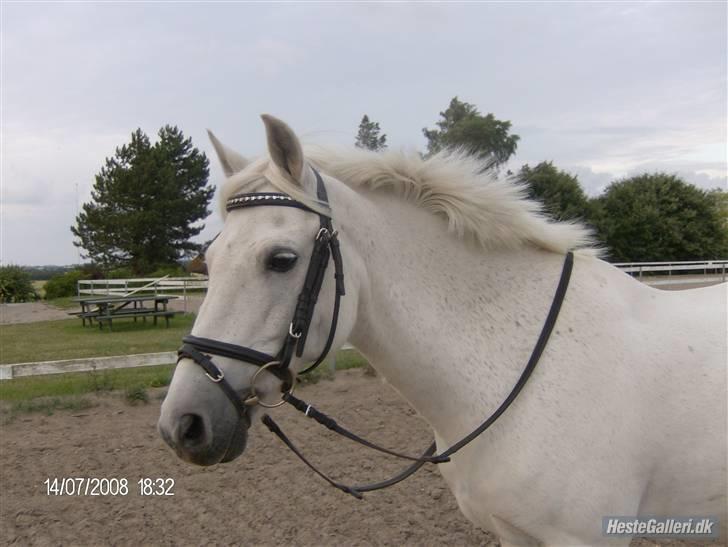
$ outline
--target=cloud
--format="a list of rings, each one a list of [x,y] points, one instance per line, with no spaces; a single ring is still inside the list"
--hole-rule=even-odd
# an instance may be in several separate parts
[[[151,136],[165,123],[176,123],[211,159],[213,184],[223,180],[203,131],[209,126],[228,144],[248,157],[265,150],[264,132],[258,116],[265,111],[281,117],[302,134],[325,135],[319,140],[351,145],[363,113],[380,123],[392,148],[425,148],[421,127],[432,127],[453,96],[475,104],[482,111],[513,122],[513,131],[522,137],[512,166],[551,160],[560,168],[576,172],[590,194],[598,194],[612,179],[649,169],[677,172],[704,188],[725,184],[726,169],[726,4],[720,3],[685,4],[673,3],[525,3],[409,4],[95,3],[12,3],[3,5],[2,93],[2,192],[3,210],[2,259],[23,263],[72,262],[78,258],[68,230],[76,210],[76,183],[80,202],[87,201],[94,176],[104,160],[139,126]],[[216,212],[200,239],[209,239],[221,225]]]

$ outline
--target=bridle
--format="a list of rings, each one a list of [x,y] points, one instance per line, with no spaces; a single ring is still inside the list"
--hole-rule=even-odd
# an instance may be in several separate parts
[[[331,217],[313,210],[304,204],[283,193],[266,192],[237,194],[227,200],[226,207],[227,212],[243,208],[261,206],[281,206],[297,208],[318,215],[320,223],[302,290],[299,294],[295,311],[280,351],[274,356],[247,347],[190,335],[183,337],[184,345],[178,350],[178,360],[189,358],[202,367],[209,379],[218,384],[232,402],[242,418],[246,414],[245,407],[257,404],[268,408],[282,405],[284,400],[274,404],[264,403],[257,395],[255,388],[256,381],[263,371],[271,372],[283,382],[282,391],[291,394],[295,386],[295,380],[290,365],[293,356],[302,357],[314,311],[330,258],[333,258],[336,284],[334,306],[329,334],[323,350],[314,363],[300,373],[304,374],[313,370],[326,358],[335,337],[341,298],[345,293],[343,269],[337,232],[332,227]],[[252,364],[260,368],[253,377],[250,395],[243,401],[225,378],[222,370],[217,367],[210,357],[204,354],[212,354]],[[317,184],[317,198],[322,203],[328,203],[326,190],[319,172],[313,169]]]
[[[320,222],[303,287],[299,295],[295,311],[280,351],[274,356],[246,347],[189,335],[183,338],[184,345],[178,350],[178,361],[187,357],[203,368],[208,378],[219,386],[232,403],[243,421],[250,425],[246,407],[258,404],[269,409],[287,403],[329,429],[367,447],[414,463],[390,479],[370,485],[348,486],[333,480],[313,466],[293,444],[267,413],[262,416],[263,423],[287,445],[304,463],[331,485],[360,499],[363,493],[392,486],[410,476],[426,463],[440,464],[450,461],[450,457],[472,441],[492,425],[514,401],[527,382],[540,358],[556,322],[569,282],[573,265],[573,252],[567,252],[558,286],[548,314],[528,362],[517,382],[501,405],[473,431],[439,454],[435,454],[436,446],[434,441],[420,457],[404,454],[378,446],[345,429],[334,420],[307,403],[294,396],[295,378],[290,368],[293,355],[302,356],[315,307],[329,261],[333,257],[336,285],[334,307],[328,338],[321,353],[314,363],[299,373],[304,374],[313,370],[325,359],[332,346],[337,326],[341,298],[345,293],[343,267],[337,234],[333,228],[330,216],[320,213],[284,193],[242,193],[229,198],[226,203],[226,211],[255,206],[281,206],[294,207],[318,215]],[[252,378],[249,395],[243,400],[225,378],[208,353],[259,366]],[[274,404],[265,403],[258,397],[255,386],[257,379],[264,370],[281,379],[281,400]],[[326,189],[319,172],[312,168],[317,184],[317,197],[319,202],[328,204]]]

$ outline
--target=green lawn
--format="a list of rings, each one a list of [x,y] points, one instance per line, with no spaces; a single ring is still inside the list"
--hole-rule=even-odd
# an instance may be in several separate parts
[[[179,314],[171,320],[169,329],[164,326],[163,320],[155,327],[150,320],[146,324],[139,320],[135,323],[130,319],[115,321],[112,332],[106,327],[102,331],[96,326],[82,327],[80,319],[40,322],[0,326],[0,364],[31,362],[66,359],[175,351],[181,344],[181,338],[191,331],[195,316],[191,314]]]

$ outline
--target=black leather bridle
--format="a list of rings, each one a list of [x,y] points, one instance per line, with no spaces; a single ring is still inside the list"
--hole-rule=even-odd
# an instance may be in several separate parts
[[[267,413],[262,416],[263,423],[275,434],[308,466],[331,485],[360,499],[363,493],[392,486],[410,476],[426,463],[440,464],[450,461],[450,457],[488,429],[514,401],[530,377],[544,350],[555,324],[567,290],[573,266],[573,252],[567,252],[559,282],[548,314],[528,362],[517,382],[507,397],[493,413],[470,433],[439,454],[435,454],[436,446],[434,441],[420,457],[407,455],[378,446],[343,428],[334,420],[292,394],[295,381],[290,365],[293,355],[302,356],[314,310],[330,258],[334,261],[336,288],[334,307],[328,339],[318,359],[300,374],[307,373],[315,368],[324,360],[331,348],[336,332],[341,297],[345,294],[343,267],[337,234],[333,229],[330,216],[318,212],[282,193],[249,193],[232,196],[226,203],[226,211],[253,206],[285,206],[298,208],[319,215],[320,227],[316,237],[303,288],[299,295],[294,315],[281,349],[276,357],[250,348],[190,335],[183,338],[184,345],[178,350],[178,360],[189,358],[202,367],[210,380],[217,383],[235,407],[242,421],[250,425],[246,407],[257,403],[267,408],[287,403],[332,431],[370,448],[414,463],[394,477],[378,483],[358,486],[348,486],[333,480],[313,466],[293,444]],[[227,381],[223,373],[207,354],[217,355],[259,366],[251,382],[251,395],[244,400]],[[283,394],[278,404],[268,404],[260,401],[255,392],[255,379],[264,371],[272,373],[282,381],[281,390]],[[317,198],[322,203],[329,203],[321,175],[313,168],[317,183]]]
[[[294,354],[301,358],[305,347],[312,318],[330,258],[333,258],[336,284],[334,306],[329,334],[323,350],[315,362],[300,373],[304,374],[313,370],[326,358],[335,337],[341,298],[345,293],[343,269],[337,232],[333,228],[330,216],[318,212],[282,193],[266,192],[237,194],[227,200],[226,207],[227,212],[242,208],[260,206],[283,206],[297,208],[318,215],[320,223],[302,290],[299,294],[296,307],[281,349],[276,356],[261,352],[249,347],[240,346],[212,339],[188,335],[183,338],[184,345],[178,350],[178,360],[189,358],[204,369],[209,379],[218,384],[234,405],[241,417],[246,417],[245,405],[260,404],[267,407],[279,405],[269,405],[259,400],[254,392],[244,401],[225,378],[223,373],[207,354],[217,355],[255,365],[273,374],[282,381],[282,392],[289,392],[294,386],[294,376],[290,369],[290,364]],[[317,185],[317,199],[327,205],[328,199],[324,183],[318,171],[313,169]]]

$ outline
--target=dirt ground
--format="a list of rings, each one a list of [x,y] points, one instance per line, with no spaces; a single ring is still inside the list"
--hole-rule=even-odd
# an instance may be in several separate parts
[[[323,483],[258,422],[251,430],[248,448],[241,458],[230,463],[203,468],[181,462],[157,435],[156,422],[164,390],[155,391],[146,405],[130,406],[117,394],[91,398],[98,406],[80,411],[58,411],[54,415],[24,414],[11,419],[1,415],[0,472],[0,545],[239,545],[362,546],[439,545],[496,547],[497,543],[491,535],[474,527],[462,516],[453,497],[436,469],[426,467],[403,483],[383,491],[368,494],[361,502]],[[385,445],[410,452],[422,449],[431,441],[427,427],[414,411],[377,378],[367,377],[359,370],[338,372],[335,379],[302,388],[300,395],[354,430]],[[279,424],[306,454],[332,476],[350,484],[382,479],[400,469],[401,464],[337,437],[290,408],[273,413]],[[108,496],[48,496],[44,480],[65,477],[128,479],[128,495]],[[173,496],[141,496],[137,482],[144,478],[173,479]],[[631,547],[684,546],[690,543],[636,540]]]
[[[0,303],[0,324],[7,324],[26,323],[40,321],[68,319],[72,317],[65,311],[41,302],[35,302],[33,303]]]
[[[189,545],[212,544],[280,545],[496,545],[488,534],[473,527],[462,515],[436,469],[425,468],[404,483],[359,501],[330,487],[312,473],[259,423],[253,426],[245,455],[233,462],[202,469],[180,461],[163,442],[156,431],[161,392],[157,392],[146,406],[128,406],[121,397],[107,396],[95,400],[100,406],[81,411],[60,411],[51,416],[24,414],[2,425],[0,488],[0,543],[12,545]],[[332,382],[326,380],[302,390],[303,396],[362,434],[407,451],[417,451],[431,442],[427,427],[395,393],[377,379],[364,376],[360,370],[340,372]],[[316,463],[336,477],[357,483],[382,479],[403,465],[339,438],[291,409],[276,412],[279,424]],[[130,492],[125,496],[47,496],[44,480],[59,477],[127,478]],[[173,478],[173,497],[141,497],[137,483],[142,478]]]

